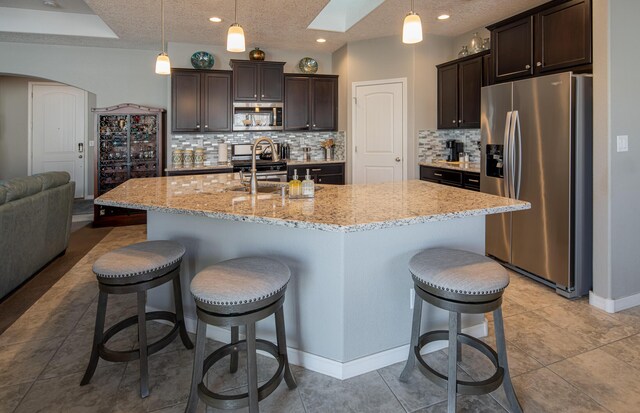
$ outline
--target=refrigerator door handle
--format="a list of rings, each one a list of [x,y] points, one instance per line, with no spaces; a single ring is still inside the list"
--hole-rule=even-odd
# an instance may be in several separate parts
[[[509,131],[509,146],[507,156],[508,156],[509,182],[509,198],[516,198],[515,187],[515,131],[516,117],[517,111],[512,111],[510,124]]]
[[[517,171],[516,168],[516,162],[513,163],[513,178],[512,182],[514,182],[514,198],[519,200],[521,183],[522,167],[522,134],[519,115],[517,109],[514,113],[513,141],[513,145],[514,159],[515,157],[516,148],[515,141],[515,133],[517,128],[517,137],[518,141],[517,146]]]
[[[510,198],[512,197],[511,190],[511,172],[510,157],[511,135],[511,128],[512,116],[513,112],[511,111],[506,113],[505,129],[504,134],[503,159],[503,178],[504,192],[506,197]]]

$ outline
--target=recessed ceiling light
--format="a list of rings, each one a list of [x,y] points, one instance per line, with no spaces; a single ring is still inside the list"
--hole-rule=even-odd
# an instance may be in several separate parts
[[[450,15],[446,14],[442,14],[437,17],[439,21],[440,20],[445,20],[450,18]]]
[[[319,43],[325,43],[326,41],[326,39],[322,38],[318,38],[316,41]]]
[[[211,17],[208,19],[212,22],[217,23],[222,22],[222,19],[218,17],[213,16],[215,17]]]

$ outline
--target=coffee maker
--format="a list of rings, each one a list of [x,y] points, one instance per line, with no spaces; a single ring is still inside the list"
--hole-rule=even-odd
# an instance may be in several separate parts
[[[453,140],[447,140],[445,146],[447,150],[447,161],[452,162],[459,162],[459,153],[464,152],[464,143],[460,141],[451,139]]]

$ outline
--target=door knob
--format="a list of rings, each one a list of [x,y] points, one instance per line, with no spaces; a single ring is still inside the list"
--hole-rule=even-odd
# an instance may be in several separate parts
[[[531,67],[531,66],[527,64],[525,67],[525,69],[530,69]]]
[[[396,162],[400,162],[401,160],[401,158],[400,157],[396,157],[395,160]]]
[[[83,155],[78,155],[78,158],[81,159],[83,158]]]

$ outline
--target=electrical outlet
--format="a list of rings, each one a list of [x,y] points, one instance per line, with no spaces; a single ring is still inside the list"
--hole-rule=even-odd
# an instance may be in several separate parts
[[[412,288],[410,288],[410,309],[413,309],[415,304],[415,296],[414,289]]]
[[[95,141],[93,140],[89,140],[89,145],[90,147],[94,147],[95,145]]]
[[[617,152],[626,152],[629,150],[628,143],[628,135],[618,135],[617,138]]]

